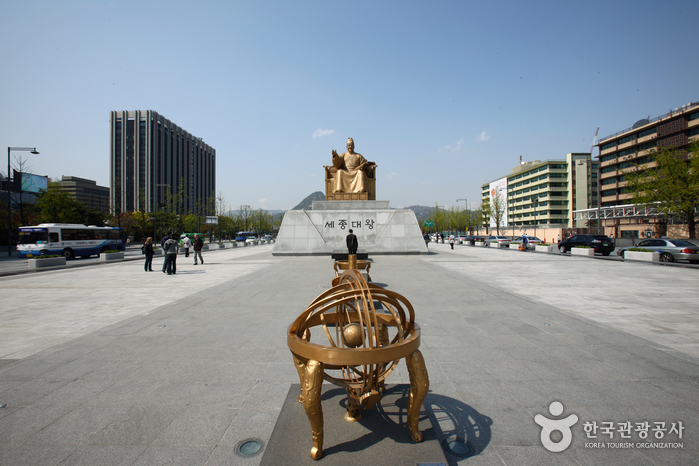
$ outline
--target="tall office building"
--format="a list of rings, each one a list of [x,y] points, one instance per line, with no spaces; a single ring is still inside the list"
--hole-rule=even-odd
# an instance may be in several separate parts
[[[589,226],[580,221],[573,221],[573,210],[597,207],[597,188],[598,162],[591,160],[591,153],[569,153],[564,160],[555,160],[522,162],[512,169],[511,174],[493,182],[482,185],[483,200],[484,204],[493,204],[490,199],[499,188],[506,207],[506,214],[500,226],[523,227],[536,225],[543,228],[558,224],[562,228],[584,228]]]
[[[62,190],[67,192],[88,208],[105,212],[109,212],[109,206],[110,190],[106,187],[97,185],[95,181],[73,176],[66,176],[64,175],[59,183]]]
[[[201,215],[214,215],[216,150],[154,111],[141,111],[112,111],[110,115],[111,136],[110,149],[110,196],[114,210],[123,212],[144,210],[148,212],[166,208],[168,189],[172,196],[184,192],[180,213],[197,213]]]

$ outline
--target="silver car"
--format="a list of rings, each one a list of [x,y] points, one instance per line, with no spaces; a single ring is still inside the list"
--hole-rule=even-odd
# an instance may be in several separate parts
[[[510,241],[508,237],[506,236],[502,236],[496,235],[498,236],[490,236],[490,237],[486,239],[486,246],[490,246],[494,243],[499,243],[501,247],[509,247]]]
[[[661,238],[663,239],[651,239],[642,241],[637,245],[618,249],[617,254],[623,257],[626,250],[634,248],[641,248],[660,252],[660,261],[667,262],[672,262],[676,260],[686,260],[693,264],[699,263],[699,247],[685,240],[677,239]]]
[[[510,242],[511,245],[515,245],[519,248],[523,241],[523,238],[526,236],[527,240],[528,240],[527,245],[527,249],[535,249],[536,244],[543,244],[542,240],[535,236],[526,235],[523,235],[515,239]]]

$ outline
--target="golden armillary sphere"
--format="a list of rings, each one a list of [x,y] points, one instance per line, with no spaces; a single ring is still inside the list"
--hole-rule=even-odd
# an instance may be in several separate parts
[[[311,457],[317,460],[323,455],[323,416],[321,402],[321,387],[323,379],[346,389],[348,398],[345,419],[351,423],[362,419],[361,408],[370,409],[381,399],[386,377],[395,369],[400,359],[406,359],[411,386],[407,419],[411,437],[416,442],[422,441],[422,434],[418,429],[420,407],[429,389],[429,381],[423,357],[420,351],[420,328],[415,322],[413,308],[409,301],[399,294],[374,284],[368,284],[357,270],[345,270],[337,284],[316,298],[288,329],[287,339],[301,382],[301,393],[299,397],[311,424],[313,441]],[[321,344],[310,340],[313,326],[323,330],[328,344]],[[318,337],[325,343],[322,335]]]

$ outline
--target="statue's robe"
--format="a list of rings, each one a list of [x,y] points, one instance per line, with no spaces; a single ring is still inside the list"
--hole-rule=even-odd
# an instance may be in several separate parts
[[[333,180],[333,193],[358,193],[365,192],[367,181],[367,176],[364,170],[357,169],[361,164],[367,162],[365,158],[360,154],[347,152],[338,156],[338,158],[342,158],[344,162],[338,168]]]

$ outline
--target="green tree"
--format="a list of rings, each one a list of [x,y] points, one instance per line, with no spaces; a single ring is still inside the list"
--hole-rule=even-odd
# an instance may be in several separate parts
[[[687,149],[666,148],[652,152],[652,156],[657,166],[636,171],[626,172],[624,176],[627,183],[626,189],[633,194],[633,203],[638,205],[649,204],[655,204],[659,210],[667,215],[677,216],[688,224],[689,238],[696,239],[696,219],[699,212],[699,140],[694,140]]]
[[[41,193],[37,198],[35,204],[40,219],[39,223],[78,223],[78,212],[82,206],[77,200],[61,189],[59,182],[49,182],[47,190]]]
[[[499,229],[502,224],[503,216],[505,215],[506,211],[505,201],[500,191],[496,190],[495,196],[493,198],[493,203],[490,211],[490,215],[496,227],[496,234],[499,235],[500,234]]]

